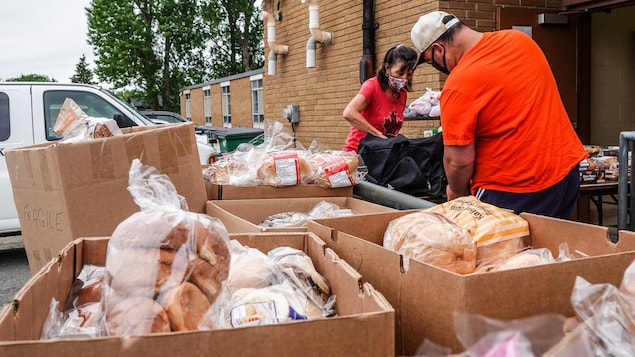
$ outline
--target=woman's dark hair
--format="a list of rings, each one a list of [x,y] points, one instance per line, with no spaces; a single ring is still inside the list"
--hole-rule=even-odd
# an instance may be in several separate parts
[[[390,67],[394,65],[400,60],[402,63],[401,71],[414,69],[417,59],[417,53],[413,48],[403,45],[398,45],[388,50],[382,64],[378,70],[377,75],[378,80],[383,90],[385,90],[389,87],[387,74],[385,68],[386,64]],[[406,88],[407,92],[412,90],[412,80],[409,80]]]

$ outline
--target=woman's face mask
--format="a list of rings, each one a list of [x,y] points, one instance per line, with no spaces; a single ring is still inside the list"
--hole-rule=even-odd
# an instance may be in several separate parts
[[[398,92],[405,90],[408,84],[408,79],[406,78],[401,78],[393,77],[392,75],[388,74],[387,73],[388,79],[388,83],[389,81],[390,86]]]

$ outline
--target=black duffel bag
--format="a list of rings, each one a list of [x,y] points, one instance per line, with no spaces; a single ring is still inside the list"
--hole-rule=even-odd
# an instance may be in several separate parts
[[[369,171],[365,177],[366,181],[419,197],[425,196],[430,197],[444,197],[447,183],[443,165],[443,143],[442,134],[438,133],[430,137],[409,139],[401,134],[384,139],[368,134],[359,142],[358,153]]]

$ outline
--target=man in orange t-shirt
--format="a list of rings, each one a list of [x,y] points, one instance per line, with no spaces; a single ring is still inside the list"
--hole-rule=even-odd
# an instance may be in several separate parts
[[[447,193],[448,200],[472,194],[482,201],[504,208],[513,209],[516,213],[528,212],[567,219],[571,218],[579,193],[579,163],[588,156],[572,126],[561,100],[555,80],[545,56],[533,39],[519,31],[509,30],[481,33],[466,26],[456,16],[440,11],[435,11],[420,17],[411,32],[412,41],[420,52],[418,64],[425,62],[448,75],[442,91],[440,104],[444,143],[444,166],[448,180]]]

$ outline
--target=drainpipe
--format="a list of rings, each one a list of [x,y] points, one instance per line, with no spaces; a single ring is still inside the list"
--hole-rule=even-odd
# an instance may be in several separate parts
[[[375,0],[363,0],[363,22],[362,26],[363,34],[363,55],[359,65],[359,70],[360,84],[369,78],[373,77],[375,73],[375,34],[376,27],[374,13],[375,15]]]
[[[332,42],[334,38],[333,32],[327,32],[321,31],[319,21],[319,9],[318,0],[308,0],[309,16],[309,28],[311,36],[307,42],[306,49],[306,68],[315,68],[315,57],[316,43],[320,43],[327,44]],[[302,4],[306,2],[306,0],[302,0]]]
[[[267,44],[270,50],[268,57],[268,75],[276,75],[277,54],[284,55],[288,54],[289,46],[285,45],[281,45],[276,43],[276,33],[275,20],[273,15],[263,10],[261,14],[267,28]]]

